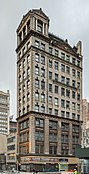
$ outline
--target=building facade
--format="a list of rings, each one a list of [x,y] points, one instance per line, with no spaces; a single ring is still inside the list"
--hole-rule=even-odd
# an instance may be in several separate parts
[[[83,99],[82,102],[82,107],[83,115],[83,119],[82,132],[82,147],[89,147],[89,102],[85,99]]]
[[[0,91],[0,134],[9,134],[9,123],[10,109],[10,94],[8,89],[7,92]]]
[[[33,167],[38,171],[58,171],[72,169],[78,164],[78,160],[75,156],[75,148],[76,144],[80,144],[81,140],[81,132],[82,110],[81,104],[82,94],[82,46],[80,41],[72,48],[69,44],[67,39],[63,40],[55,35],[49,33],[49,19],[44,12],[40,9],[33,9],[28,12],[23,18],[17,30],[17,46],[16,50],[17,54],[17,115],[18,147],[19,161],[22,170],[27,170],[32,171]]]
[[[6,166],[7,170],[12,169],[12,168],[17,169],[17,164],[18,166],[17,159],[17,122],[12,120],[10,120],[9,125],[9,134],[7,136],[7,143],[6,158]]]
[[[7,169],[6,168],[6,158],[7,144],[7,136],[3,134],[0,134],[0,171]]]
[[[6,159],[7,169],[13,169],[11,168],[17,169],[17,164],[18,166],[17,161],[17,133],[15,132],[10,133],[7,137],[7,155]]]

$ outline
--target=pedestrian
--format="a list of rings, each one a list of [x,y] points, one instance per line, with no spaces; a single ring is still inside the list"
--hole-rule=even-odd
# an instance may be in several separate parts
[[[12,171],[13,174],[15,170],[13,166]]]
[[[35,172],[36,172],[34,168],[33,169],[33,174],[35,174]]]

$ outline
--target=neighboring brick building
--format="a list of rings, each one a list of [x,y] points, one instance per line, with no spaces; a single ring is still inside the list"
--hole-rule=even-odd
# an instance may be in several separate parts
[[[49,19],[40,8],[34,10],[30,10],[23,18],[17,30],[17,50],[16,48],[17,56],[17,104],[18,144],[19,161],[22,170],[27,170],[32,171],[33,168],[40,171],[53,171],[64,170],[72,169],[78,164],[78,160],[75,156],[75,148],[76,144],[80,144],[81,140],[81,130],[82,112],[82,108],[80,102],[82,99],[82,53],[81,42],[79,41],[76,46],[72,48],[69,44],[67,40],[63,40],[55,35],[49,33]]]

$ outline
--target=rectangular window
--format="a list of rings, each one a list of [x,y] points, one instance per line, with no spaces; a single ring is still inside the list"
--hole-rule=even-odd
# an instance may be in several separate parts
[[[59,74],[55,73],[55,80],[58,81],[58,75]]]
[[[44,141],[44,132],[38,131],[36,131],[36,138],[35,136],[36,140],[43,141]]]
[[[68,78],[66,78],[66,85],[69,86],[70,84],[70,79]]]
[[[28,20],[27,25],[27,32],[29,32],[30,26],[30,20]]]
[[[38,112],[39,112],[39,105],[35,105],[35,111]]]
[[[70,62],[70,56],[68,55],[66,55],[66,61]]]
[[[75,66],[76,62],[76,59],[74,58],[72,58],[72,62]]]
[[[80,60],[77,60],[77,66],[80,67]]]
[[[35,149],[35,153],[38,154],[43,154],[44,152],[44,144],[38,144],[36,143]]]
[[[58,56],[58,50],[55,49],[55,56]]]
[[[49,84],[49,91],[52,92],[52,84]]]
[[[66,112],[66,118],[69,118],[70,117],[70,113],[68,112]]]
[[[25,103],[25,96],[23,96],[23,103]]]
[[[77,100],[80,101],[80,95],[81,94],[77,93]]]
[[[65,96],[65,88],[61,88],[61,96]]]
[[[49,154],[57,154],[57,146],[54,146],[50,145],[49,148]]]
[[[41,64],[45,64],[45,57],[43,56],[41,56]]]
[[[39,62],[39,54],[35,54],[35,61],[38,62]]]
[[[52,54],[52,47],[49,47],[49,53]]]
[[[27,83],[27,90],[30,86],[30,80],[28,80]]]
[[[19,77],[19,82],[20,84],[22,79],[21,78],[21,74]]]
[[[21,63],[19,66],[19,73],[21,70]]]
[[[35,100],[37,100],[38,102],[39,98],[39,93],[37,92],[35,92]]]
[[[44,126],[44,120],[39,118],[36,118],[36,127],[40,127],[43,128]]]
[[[76,103],[72,102],[72,110],[75,110],[76,108]]]
[[[52,68],[52,60],[49,60],[49,67]]]
[[[39,67],[35,67],[35,74],[38,75],[39,75]]]
[[[40,33],[42,33],[43,27],[43,22],[40,20],[38,20],[37,23],[37,31]]]
[[[74,100],[76,96],[74,95],[76,95],[75,91],[72,91],[72,98],[74,98]]]
[[[41,101],[45,102],[45,94],[41,94]]]
[[[41,81],[41,89],[45,90],[45,82],[43,81]]]
[[[70,67],[66,66],[66,73],[69,74],[70,74]]]
[[[18,57],[20,60],[21,56],[21,52],[19,52]]]
[[[25,52],[25,46],[22,50],[22,53],[24,56]]]
[[[55,93],[58,93],[58,86],[55,85]]]
[[[81,79],[80,78],[80,73],[81,72],[77,71],[77,78]]]
[[[49,104],[52,104],[52,96],[49,96]]]
[[[39,88],[39,80],[35,79],[35,87],[38,88]]]
[[[39,41],[36,40],[35,43],[35,45],[38,49],[39,47],[40,46]]]
[[[49,114],[52,114],[52,108],[49,108]]]
[[[72,76],[74,76],[75,78],[76,74],[76,70],[74,69],[72,69]]]
[[[65,108],[65,100],[61,99],[61,107],[64,108]]]
[[[63,76],[61,76],[61,83],[65,83],[65,77]]]
[[[72,119],[75,119],[75,113],[72,113]]]
[[[68,89],[66,89],[66,97],[70,97],[70,90]]]
[[[70,109],[70,101],[66,101],[66,109]]]
[[[57,107],[58,105],[58,98],[54,98],[54,103]]]
[[[49,71],[49,79],[52,79],[52,73],[53,72]]]
[[[44,50],[45,50],[45,44],[43,43],[41,43],[41,49]]]
[[[54,66],[55,70],[58,70],[58,62],[55,62],[55,68]]]
[[[78,113],[77,118],[77,120],[80,120],[80,115]]]
[[[61,58],[65,60],[65,53],[61,52]]]
[[[31,100],[30,99],[30,93],[28,91],[27,96],[27,101]]]
[[[49,133],[49,141],[52,142],[56,142],[57,140],[57,134],[55,133]]]
[[[25,63],[26,63],[24,58],[23,63],[23,67],[25,67]]]
[[[49,120],[49,129],[53,129],[57,130],[57,123],[58,122],[54,121]]]
[[[43,104],[41,107],[41,112],[44,113],[45,113],[45,106]]]
[[[79,91],[80,89],[80,82],[77,82],[77,87]]]
[[[27,44],[27,49],[31,48],[30,47],[30,40]]]
[[[74,84],[76,84],[75,80],[72,80],[72,87],[73,87],[77,86]]]
[[[42,33],[42,26],[41,25],[37,25],[37,31],[41,33]]]
[[[25,70],[23,73],[23,79],[27,78],[26,77]]]
[[[54,112],[54,113],[57,117],[58,113],[58,109],[55,109]]]
[[[65,117],[65,111],[61,111],[61,117]]]
[[[61,72],[65,72],[65,65],[61,64]]]
[[[41,76],[44,77],[45,77],[45,69],[41,68]]]

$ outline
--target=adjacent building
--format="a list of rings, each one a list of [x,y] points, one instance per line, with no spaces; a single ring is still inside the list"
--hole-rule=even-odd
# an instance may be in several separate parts
[[[18,146],[19,162],[21,165],[21,170],[32,171],[34,167],[38,171],[57,171],[74,169],[78,164],[78,158],[75,157],[75,149],[76,145],[81,143],[81,133],[82,111],[81,101],[82,99],[82,42],[80,41],[73,47],[70,46],[67,39],[64,40],[49,32],[49,19],[47,15],[40,9],[34,9],[29,11],[26,15],[24,15],[17,29],[17,46],[16,50],[17,54],[17,116]]]
[[[7,168],[8,170],[13,168],[16,169],[17,169],[18,164],[17,159],[17,122],[12,120],[13,121],[10,121],[9,131],[9,135],[7,137],[7,147],[6,156],[6,160]]]
[[[10,94],[8,89],[7,92],[0,91],[0,134],[7,134],[5,135],[9,134],[9,123],[10,109]]]
[[[7,136],[3,134],[0,134],[0,171],[7,169],[6,168],[6,158],[7,144]]]
[[[89,147],[89,102],[85,99],[83,99],[82,102],[83,118],[83,122],[82,129],[82,147]]]

